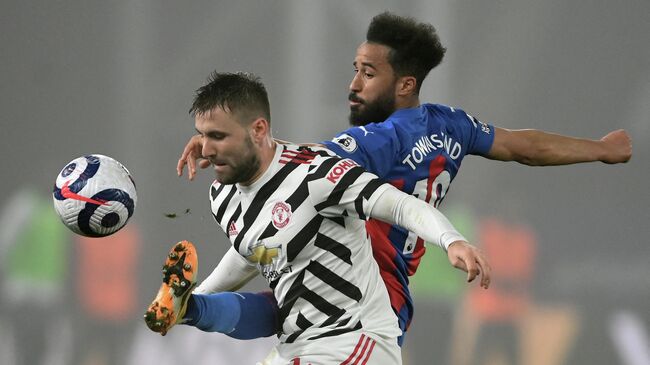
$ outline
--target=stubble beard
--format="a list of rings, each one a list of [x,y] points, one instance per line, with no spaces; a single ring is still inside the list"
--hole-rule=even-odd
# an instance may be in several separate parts
[[[245,141],[245,149],[246,153],[244,157],[234,165],[230,165],[232,172],[231,174],[225,176],[221,175],[217,175],[217,181],[222,184],[228,185],[238,183],[246,183],[250,181],[260,169],[260,161],[259,156],[255,153],[254,146],[250,137],[247,137]]]
[[[353,126],[363,126],[375,122],[377,123],[382,122],[387,119],[396,110],[395,103],[395,96],[389,92],[380,96],[376,100],[369,102],[362,101],[362,104],[350,108],[349,123]],[[354,100],[360,100],[351,94],[349,99]]]

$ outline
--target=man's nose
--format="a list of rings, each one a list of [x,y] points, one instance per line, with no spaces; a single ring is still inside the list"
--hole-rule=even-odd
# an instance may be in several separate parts
[[[212,156],[216,155],[216,151],[214,147],[209,144],[208,142],[204,141],[202,145],[201,154],[204,158],[208,158],[211,156]]]
[[[357,72],[354,76],[349,86],[349,90],[353,92],[357,92],[361,91],[362,87],[362,82],[360,76],[361,75]]]

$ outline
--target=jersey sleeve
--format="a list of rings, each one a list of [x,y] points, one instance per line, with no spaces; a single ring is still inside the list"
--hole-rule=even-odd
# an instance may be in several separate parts
[[[452,118],[455,120],[454,126],[460,128],[459,134],[462,137],[464,146],[467,154],[481,155],[485,155],[489,152],[494,140],[494,127],[491,125],[483,122],[462,110],[450,108]]]
[[[352,159],[344,159],[337,157],[328,157],[312,173],[308,184],[309,196],[315,208],[321,215],[332,218],[337,217],[355,217],[366,221],[377,199],[385,189],[391,187],[374,174],[368,172]]]
[[[382,123],[372,123],[365,126],[351,128],[341,133],[330,141],[322,142],[326,147],[341,157],[352,159],[368,171],[384,179],[393,167],[395,156],[399,156],[400,147],[400,143],[392,124],[388,122]]]

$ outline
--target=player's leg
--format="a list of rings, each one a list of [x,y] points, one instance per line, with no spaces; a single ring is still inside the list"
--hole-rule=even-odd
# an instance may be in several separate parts
[[[198,267],[198,257],[194,246],[189,241],[181,241],[172,247],[163,267],[163,282],[154,300],[147,310],[144,317],[147,326],[152,330],[165,335],[175,324],[188,324],[208,332],[220,332],[237,339],[250,339],[269,336],[277,333],[279,327],[277,317],[278,308],[272,293],[237,293],[227,292],[207,295],[191,294],[192,289],[196,286],[196,274]]]
[[[261,293],[242,293],[225,292],[214,294],[192,294],[188,302],[187,309],[182,324],[190,325],[207,332],[219,332],[238,339],[251,339],[270,336],[276,334],[279,328],[278,319],[278,306],[271,292]]]

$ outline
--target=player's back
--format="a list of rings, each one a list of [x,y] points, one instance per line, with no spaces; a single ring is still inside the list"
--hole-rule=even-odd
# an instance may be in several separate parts
[[[466,154],[486,154],[493,141],[493,128],[479,121],[461,110],[438,104],[424,104],[416,108],[398,110],[382,123],[372,123],[362,127],[351,128],[325,144],[340,156],[352,159],[406,193],[411,194],[437,207],[443,199]],[[398,315],[401,329],[407,328],[413,313],[413,305],[408,286],[408,277],[415,273],[425,249],[423,240],[401,228],[371,219],[366,226],[371,236],[374,255],[382,271],[382,276],[390,294],[391,304]]]

